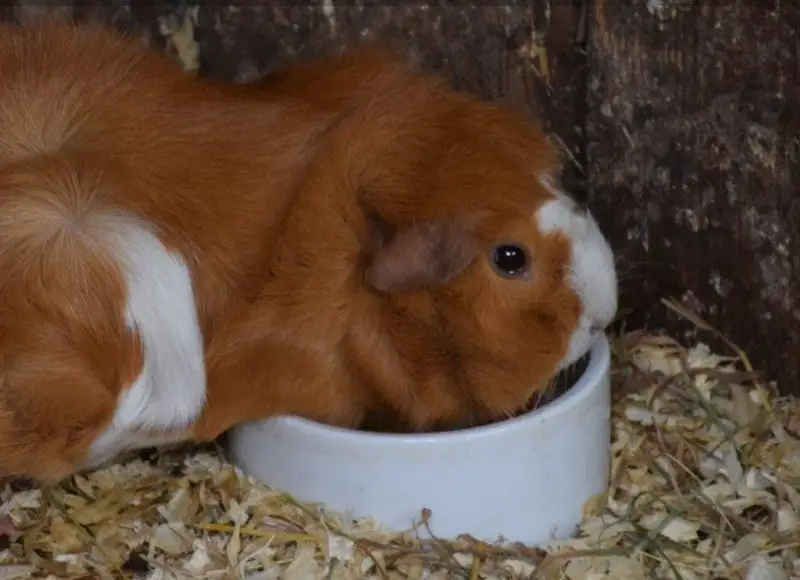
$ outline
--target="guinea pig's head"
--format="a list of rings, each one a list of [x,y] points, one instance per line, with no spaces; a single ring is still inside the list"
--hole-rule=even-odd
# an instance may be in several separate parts
[[[535,393],[545,389],[558,372],[581,358],[612,321],[617,309],[617,280],[613,252],[590,211],[561,189],[557,177],[558,155],[536,122],[505,108],[442,89],[418,114],[408,112],[382,169],[377,169],[360,194],[372,233],[366,254],[365,280],[373,296],[366,319],[379,321],[381,335],[361,333],[360,372],[379,391],[378,404],[388,406],[416,429],[466,425],[503,419],[522,411]]]

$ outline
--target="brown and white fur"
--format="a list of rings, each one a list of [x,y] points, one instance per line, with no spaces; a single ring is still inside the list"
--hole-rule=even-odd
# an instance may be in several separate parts
[[[271,274],[257,298],[222,327],[207,350],[208,376],[212,387],[206,412],[196,426],[196,436],[209,439],[239,421],[281,414],[296,414],[330,424],[354,427],[373,414],[413,430],[454,428],[505,418],[518,411],[561,370],[581,357],[616,314],[617,284],[612,251],[591,214],[563,193],[555,183],[556,154],[534,120],[451,89],[440,79],[413,72],[405,63],[385,55],[356,50],[341,57],[317,59],[287,67],[268,77],[259,87],[339,114],[330,130],[322,138],[284,222],[270,261]],[[528,250],[531,267],[509,280],[490,266],[493,247],[505,241]]]
[[[253,87],[225,86],[186,75],[157,54],[102,27],[44,23],[24,26],[0,25],[0,362],[0,472],[53,480],[131,449],[190,438],[210,439],[241,421],[290,412],[334,424],[356,426],[370,412],[390,409],[416,428],[508,415],[518,408],[559,369],[584,354],[593,335],[603,330],[616,310],[616,281],[611,251],[590,214],[580,209],[554,184],[555,156],[537,125],[515,114],[457,93],[387,57],[361,53],[302,66]],[[531,249],[532,269],[512,281],[495,275],[484,256],[500,236]]]
[[[159,54],[103,28],[50,22],[24,26],[0,25],[0,259],[0,472],[55,479],[77,468],[111,458],[124,449],[181,439],[204,408],[207,392],[204,353],[207,342],[233,305],[257,291],[263,282],[265,260],[288,197],[327,118],[292,100],[244,99],[230,89],[185,74]]]

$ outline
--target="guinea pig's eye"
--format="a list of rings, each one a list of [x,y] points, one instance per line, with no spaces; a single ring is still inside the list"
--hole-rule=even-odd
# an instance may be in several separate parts
[[[507,278],[514,278],[521,277],[527,274],[529,267],[529,260],[528,253],[525,248],[519,245],[510,243],[505,243],[494,246],[490,255],[490,261],[493,268],[500,276]]]

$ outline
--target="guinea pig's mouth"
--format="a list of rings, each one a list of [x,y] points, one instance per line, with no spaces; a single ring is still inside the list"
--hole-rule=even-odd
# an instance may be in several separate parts
[[[568,366],[559,371],[550,381],[545,389],[534,393],[520,414],[526,413],[542,407],[556,400],[572,388],[586,371],[590,360],[590,353],[588,352]]]

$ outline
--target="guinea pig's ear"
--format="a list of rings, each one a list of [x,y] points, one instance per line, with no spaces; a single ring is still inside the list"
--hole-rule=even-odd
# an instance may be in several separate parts
[[[366,271],[366,282],[379,291],[391,294],[411,291],[448,282],[462,272],[473,260],[477,251],[477,245],[469,219],[447,218],[431,221],[417,221],[398,227],[391,224],[373,211],[366,213],[372,236]]]

